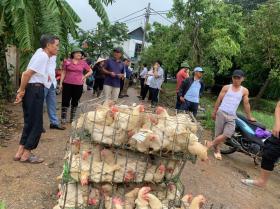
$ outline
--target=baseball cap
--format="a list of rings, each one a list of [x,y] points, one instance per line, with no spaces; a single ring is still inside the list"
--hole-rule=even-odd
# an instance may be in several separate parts
[[[113,49],[113,52],[122,53],[123,52],[122,48],[118,47],[117,47]]]
[[[234,76],[239,77],[244,77],[245,75],[243,71],[241,70],[234,70],[233,75],[232,73],[233,78]]]
[[[194,72],[204,72],[202,68],[200,67],[195,67]]]

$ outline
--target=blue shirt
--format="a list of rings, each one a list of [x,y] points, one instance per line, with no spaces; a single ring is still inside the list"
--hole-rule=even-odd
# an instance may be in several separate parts
[[[192,84],[185,95],[184,98],[188,101],[196,103],[200,103],[199,102],[200,91],[201,85],[199,80],[194,80]]]
[[[105,79],[104,80],[104,85],[106,85],[118,88],[120,87],[120,80],[117,74],[124,74],[124,65],[122,61],[116,61],[116,60],[112,58],[108,58],[110,59],[106,60],[104,68],[109,71],[112,72],[113,72],[117,75],[114,77],[113,77],[110,75],[106,75]]]
[[[161,86],[164,80],[164,70],[160,67],[158,70],[158,75],[157,79],[155,76],[152,76],[152,79],[151,79],[149,87],[156,89],[161,89]]]
[[[128,68],[130,67],[126,66],[125,65],[125,70],[126,78],[129,79],[130,78],[132,74],[132,70]]]

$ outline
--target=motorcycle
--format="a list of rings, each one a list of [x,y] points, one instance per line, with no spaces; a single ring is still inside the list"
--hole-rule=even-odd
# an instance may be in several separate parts
[[[258,138],[255,133],[256,129],[259,128],[266,130],[266,127],[262,124],[258,122],[249,121],[247,118],[240,114],[237,114],[235,133],[234,134],[231,138],[227,140],[221,148],[221,153],[225,155],[234,153],[235,152],[240,152],[245,154],[248,155],[254,159],[255,166],[256,165],[258,165],[261,159],[263,152],[264,147],[264,143],[267,138]]]

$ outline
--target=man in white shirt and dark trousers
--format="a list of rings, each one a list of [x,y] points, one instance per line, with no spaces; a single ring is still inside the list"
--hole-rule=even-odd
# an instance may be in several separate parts
[[[43,114],[44,92],[44,86],[48,81],[48,69],[50,62],[50,58],[56,55],[58,51],[59,42],[59,38],[55,36],[51,35],[43,35],[40,40],[42,51],[34,54],[31,59],[27,67],[26,71],[22,73],[21,83],[17,93],[15,104],[22,102],[23,111],[24,115],[24,125],[21,138],[19,147],[17,152],[15,156],[14,155],[14,160],[24,163],[28,163],[35,164],[42,163],[44,160],[38,157],[31,153],[31,151],[37,148],[43,129]]]
[[[59,123],[59,121],[56,114],[56,90],[57,82],[55,76],[56,60],[56,56],[52,56],[50,59],[50,63],[48,67],[48,81],[45,85],[45,92],[44,90],[45,96],[45,100],[47,105],[47,109],[50,122],[50,129],[66,130],[65,129],[65,127],[62,127]]]
[[[145,83],[146,76],[148,72],[147,65],[148,64],[143,64],[144,67],[140,74],[140,83],[141,87],[140,96],[137,96],[141,99],[143,98]]]

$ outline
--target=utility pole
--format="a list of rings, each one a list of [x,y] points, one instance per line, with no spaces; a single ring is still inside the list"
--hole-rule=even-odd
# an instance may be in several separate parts
[[[142,47],[141,51],[143,51],[145,46],[147,31],[148,26],[149,22],[150,14],[150,3],[148,3],[148,7],[146,9],[145,18],[144,33],[143,38]]]

